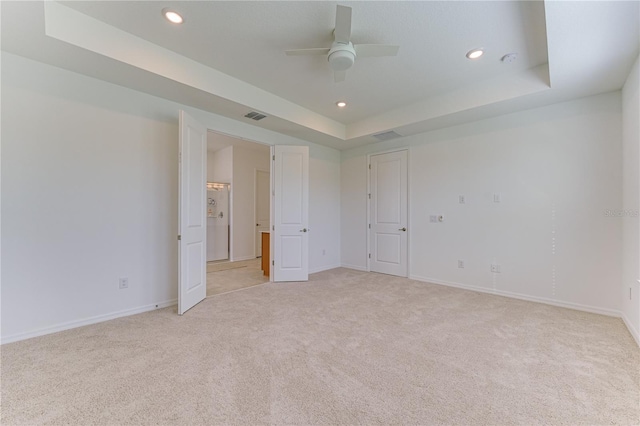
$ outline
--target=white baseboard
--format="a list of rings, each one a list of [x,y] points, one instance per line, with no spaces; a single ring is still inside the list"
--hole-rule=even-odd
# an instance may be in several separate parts
[[[317,273],[320,272],[328,270],[337,268],[341,266],[340,264],[337,264],[333,265],[323,266],[315,268],[309,270],[309,274]]]
[[[365,267],[342,263],[340,266],[345,268],[352,269],[360,271],[368,272],[367,268]]]
[[[621,313],[615,310],[568,302],[561,301],[518,293],[477,286],[439,280],[431,278],[423,277],[412,275],[409,278],[414,280],[463,289],[502,296],[523,300],[535,302],[572,309],[614,317],[621,317]]]
[[[229,262],[235,262],[249,260],[255,259],[258,257],[252,256],[244,256],[240,257],[234,258]]]
[[[0,337],[0,344],[5,344],[54,333],[70,329],[102,322],[122,317],[146,312],[167,307],[172,306],[177,304],[177,298],[172,300],[119,311],[107,314],[95,316],[80,320],[71,321],[25,333],[20,333],[7,336]]]
[[[627,328],[639,347],[640,347],[640,335],[631,322],[623,313],[621,313],[621,317]]]

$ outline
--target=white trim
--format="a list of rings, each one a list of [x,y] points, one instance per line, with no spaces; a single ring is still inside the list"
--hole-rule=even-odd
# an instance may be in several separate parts
[[[257,257],[253,256],[249,255],[251,256],[245,256],[236,258],[232,261],[228,261],[231,262],[236,262],[250,260],[257,259]]]
[[[341,267],[356,270],[365,272],[369,272],[368,271],[367,267],[359,266],[343,263],[339,266]]]
[[[8,336],[2,336],[1,340],[1,344],[11,343],[31,338],[50,334],[79,327],[98,323],[118,318],[137,314],[176,305],[178,299],[172,299],[167,301],[119,311],[111,313],[91,317],[80,320],[71,321],[51,326],[28,332],[15,334]]]
[[[257,201],[258,169],[254,168],[253,191],[253,213],[254,211],[253,223],[257,223]],[[258,255],[258,244],[257,240],[256,229],[254,228],[253,243],[254,255],[257,259]]]
[[[541,297],[525,295],[520,293],[510,292],[488,288],[451,282],[411,275],[410,279],[423,282],[452,287],[473,291],[501,296],[511,298],[534,302],[565,308],[588,312],[608,316],[621,318],[633,338],[640,348],[640,334],[625,315],[620,311],[595,307],[593,306],[561,301]]]
[[[444,281],[431,278],[421,277],[413,275],[409,279],[440,285],[459,288],[478,292],[487,293],[517,299],[541,303],[561,307],[615,317],[621,317],[621,313],[617,310],[601,308],[592,306],[555,300],[542,297],[533,296],[517,293],[476,286]]]
[[[254,214],[254,222],[257,226],[258,219],[257,204],[257,198],[258,194],[257,190],[258,182],[258,176],[259,172],[268,173],[270,181],[270,170],[266,170],[254,168],[254,183],[253,192],[254,194],[253,198]],[[256,234],[254,234],[254,253],[255,257],[258,257],[258,239]],[[270,229],[271,222],[267,226],[267,230],[271,230]],[[269,206],[269,217],[271,213]],[[271,193],[271,186],[269,190]],[[269,201],[271,197],[269,194]],[[262,254],[260,252],[260,257]]]
[[[412,199],[411,192],[412,188],[411,181],[411,158],[412,148],[413,147],[409,146],[405,148],[407,152],[407,164],[406,162],[407,170],[407,229],[408,227],[407,236],[407,279],[410,275],[412,270],[411,254],[412,240],[411,236],[412,234],[412,213],[411,215],[412,207]]]
[[[639,347],[640,347],[640,335],[633,325],[623,313],[621,313],[621,317],[627,328]]]
[[[312,274],[320,272],[337,268],[341,267],[341,265],[339,264],[336,264],[332,265],[328,265],[319,267],[312,269],[309,270],[309,274]]]

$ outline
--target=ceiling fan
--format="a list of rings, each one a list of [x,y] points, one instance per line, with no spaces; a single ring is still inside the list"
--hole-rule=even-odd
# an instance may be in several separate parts
[[[333,33],[334,37],[334,41],[330,48],[314,48],[287,50],[285,55],[292,56],[315,55],[327,55],[328,61],[330,66],[334,72],[334,82],[341,82],[345,80],[346,76],[346,71],[354,64],[356,57],[369,57],[396,56],[400,47],[396,45],[378,44],[354,44],[350,41],[351,33],[351,21],[352,7],[337,5],[335,28]]]

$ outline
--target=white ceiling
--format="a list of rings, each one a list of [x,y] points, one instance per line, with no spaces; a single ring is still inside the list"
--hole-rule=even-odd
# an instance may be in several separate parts
[[[559,101],[619,89],[638,53],[639,2],[489,1],[339,2],[353,8],[352,41],[356,43],[385,43],[401,45],[398,57],[359,58],[348,72],[346,82],[335,83],[325,57],[285,57],[285,49],[330,46],[337,2],[153,1],[76,1],[62,3],[48,2],[46,10],[41,2],[2,2],[2,49],[300,138],[341,149],[376,142],[370,135],[389,130],[405,135]],[[186,22],[180,26],[170,25],[160,14],[167,5],[182,13]],[[486,54],[476,62],[464,58],[467,51],[476,47],[485,47]],[[242,116],[253,109],[268,114],[267,118],[256,123]],[[504,64],[499,58],[514,51],[519,55],[516,63]],[[343,111],[334,106],[339,99],[350,103]]]

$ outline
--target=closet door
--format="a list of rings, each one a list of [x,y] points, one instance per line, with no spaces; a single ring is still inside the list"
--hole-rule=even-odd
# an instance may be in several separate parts
[[[309,237],[308,212],[309,191],[308,187],[309,169],[309,151],[307,146],[275,146],[273,151],[274,185],[274,191],[272,195],[274,202],[274,218],[271,233],[273,260],[272,266],[273,276],[273,281],[308,281],[308,241]]]
[[[370,156],[370,236],[369,240],[370,248],[370,271],[406,277],[408,273],[408,240],[407,236],[408,210],[408,177],[407,150]]]

